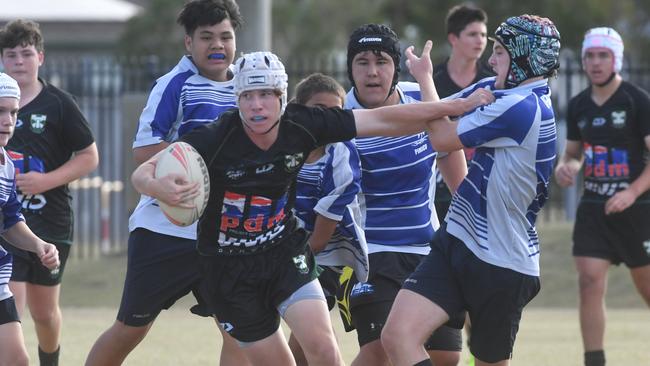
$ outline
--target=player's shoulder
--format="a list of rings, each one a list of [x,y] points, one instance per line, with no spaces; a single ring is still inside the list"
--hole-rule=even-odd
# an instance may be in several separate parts
[[[622,90],[631,96],[638,102],[646,103],[650,104],[650,95],[648,91],[635,84],[625,80],[623,80],[620,86]]]

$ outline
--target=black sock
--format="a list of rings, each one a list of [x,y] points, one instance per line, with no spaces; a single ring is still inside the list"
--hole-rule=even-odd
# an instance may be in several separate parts
[[[585,361],[584,365],[587,366],[605,366],[605,355],[604,350],[599,350],[595,351],[589,351],[584,353],[584,361]]]
[[[427,358],[427,359],[420,361],[413,365],[414,366],[433,366],[433,364],[431,360]]]
[[[55,352],[49,353],[44,352],[39,346],[38,348],[38,352],[40,364],[40,366],[58,366],[60,347],[60,345]]]

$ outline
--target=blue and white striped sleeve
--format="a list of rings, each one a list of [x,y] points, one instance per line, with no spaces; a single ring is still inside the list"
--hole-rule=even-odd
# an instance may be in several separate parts
[[[157,144],[163,141],[170,142],[178,127],[177,125],[182,118],[181,92],[185,81],[195,73],[188,71],[182,73],[161,77],[153,87],[150,94],[146,105],[140,117],[138,128],[133,144],[133,148]]]
[[[326,169],[323,179],[323,192],[327,193],[320,199],[314,208],[314,211],[323,216],[336,221],[341,221],[347,205],[353,202],[360,189],[361,172],[360,167],[360,162],[357,150],[352,142],[346,140],[346,142],[331,144],[326,147],[330,155],[329,165]]]
[[[2,233],[6,232],[9,229],[17,223],[21,221],[26,221],[20,211],[21,207],[20,201],[18,201],[16,192],[15,181],[13,187],[9,196],[6,203],[2,207],[2,227],[0,228]]]
[[[460,118],[457,128],[458,136],[465,147],[484,147],[499,148],[516,146],[520,145],[528,134],[538,112],[537,98],[533,93],[526,96],[511,94],[501,96],[492,104],[478,108],[472,112]]]

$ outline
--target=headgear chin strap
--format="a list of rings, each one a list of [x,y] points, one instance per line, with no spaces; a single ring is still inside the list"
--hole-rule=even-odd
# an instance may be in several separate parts
[[[510,57],[510,68],[505,83],[506,89],[518,86],[521,82],[534,77],[551,75],[553,71],[559,68],[560,34],[553,22],[546,18],[528,15],[522,15],[509,18],[499,26],[495,32],[495,39],[499,41],[507,51]]]
[[[18,84],[13,78],[6,74],[0,72],[0,97],[7,97],[14,98],[20,100],[20,89]]]
[[[366,24],[356,29],[350,36],[348,44],[347,55],[347,65],[348,77],[353,87],[356,87],[352,73],[352,61],[357,54],[366,51],[381,52],[385,52],[392,58],[395,68],[392,82],[387,98],[392,94],[397,84],[401,69],[400,64],[401,53],[400,49],[399,40],[396,33],[390,28],[384,25],[378,24]]]
[[[611,51],[614,57],[613,72],[620,73],[623,63],[624,43],[619,33],[612,28],[606,27],[599,27],[590,29],[586,33],[583,42],[581,56],[584,60],[585,52],[590,48],[600,47],[605,48]],[[609,80],[613,79],[613,75]]]

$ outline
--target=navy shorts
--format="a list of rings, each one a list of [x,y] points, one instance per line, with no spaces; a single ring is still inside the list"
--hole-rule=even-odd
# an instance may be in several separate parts
[[[201,260],[205,275],[205,285],[208,303],[212,312],[216,315],[224,330],[240,342],[255,342],[271,335],[280,327],[280,317],[278,306],[304,285],[317,278],[315,259],[307,243],[307,232],[303,229],[297,229],[277,244],[265,250],[246,255],[232,255],[202,256]]]
[[[53,271],[42,265],[40,260],[36,254],[13,246],[5,244],[8,251],[12,253],[13,257],[13,269],[11,281],[22,282],[45,286],[55,286],[61,283],[63,274],[65,269],[70,250],[70,245],[66,243],[51,242],[58,248],[60,264],[58,271]]]
[[[0,301],[0,325],[12,322],[19,322],[19,318],[14,298],[10,297]]]
[[[176,301],[191,291],[201,305],[204,301],[200,293],[201,276],[199,259],[195,240],[175,237],[153,232],[139,227],[129,235],[127,270],[121,302],[117,317],[118,320],[129,326],[144,326],[152,322],[162,310],[170,308]]]
[[[466,311],[468,312],[472,326],[472,332],[469,344],[472,355],[483,361],[492,363],[511,358],[512,351],[523,308],[540,290],[539,277],[526,275],[512,270],[492,265],[479,259],[458,239],[448,234],[444,225],[435,233],[431,252],[406,282],[404,288],[415,292],[427,298],[447,312],[450,318],[448,325],[459,328],[463,325]]]
[[[577,210],[573,236],[573,256],[592,257],[608,260],[613,264],[625,263],[630,269],[650,264],[650,225],[648,220],[650,216],[650,204],[635,204],[622,212],[608,215],[604,214],[604,203],[588,202],[581,202]]]
[[[370,342],[380,339],[381,333],[393,303],[406,278],[415,270],[425,256],[418,254],[394,252],[378,252],[369,255],[370,271],[368,281],[363,283],[357,283],[351,288],[350,301],[352,322],[357,331],[358,342],[361,347]],[[462,347],[462,337],[461,330],[449,328],[434,332],[424,345],[427,350],[437,350],[460,351]]]

